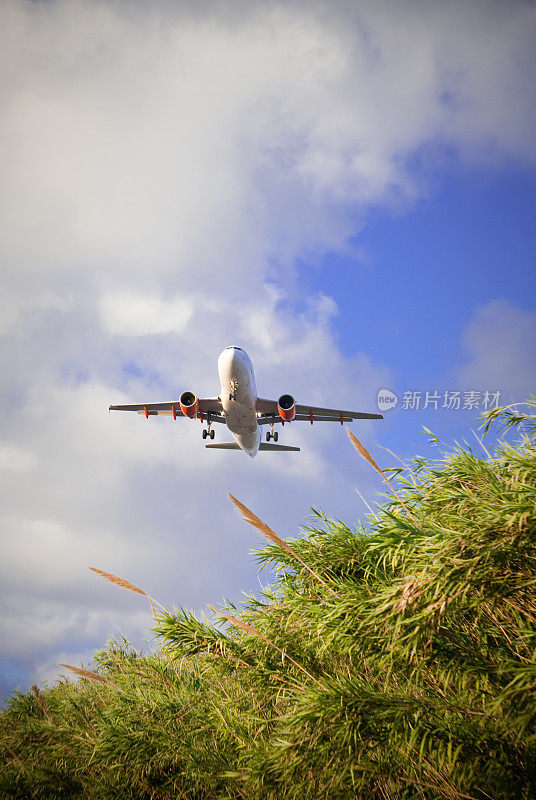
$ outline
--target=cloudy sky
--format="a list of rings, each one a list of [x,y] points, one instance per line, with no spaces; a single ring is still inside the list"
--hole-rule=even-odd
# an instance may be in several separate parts
[[[389,389],[399,400],[380,423],[355,424],[354,429],[384,466],[392,466],[386,447],[403,457],[427,452],[426,424],[448,443],[470,437],[487,393],[501,392],[502,402],[522,401],[536,387],[535,170],[536,7],[533,2],[356,0],[301,2],[122,2],[118,0],[3,0],[0,6],[0,210],[1,470],[0,649],[1,694],[58,676],[58,662],[87,663],[109,637],[126,635],[139,647],[151,648],[151,620],[140,598],[113,587],[89,571],[90,565],[124,576],[169,606],[202,607],[258,589],[259,577],[249,550],[261,542],[238,518],[225,493],[230,490],[284,536],[296,535],[313,505],[351,522],[367,511],[355,489],[374,504],[384,490],[350,446],[340,426],[289,426],[283,441],[302,446],[302,453],[247,455],[204,450],[199,423],[107,413],[109,403],[173,400],[186,388],[202,396],[218,394],[217,355],[228,343],[243,346],[253,359],[260,395],[293,394],[299,401],[376,411],[378,390]],[[444,407],[458,391],[462,408]],[[472,391],[473,409],[462,407]]]

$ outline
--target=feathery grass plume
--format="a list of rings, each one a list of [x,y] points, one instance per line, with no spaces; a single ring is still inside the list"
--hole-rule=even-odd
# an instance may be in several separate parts
[[[313,570],[283,539],[236,498],[232,494],[228,493],[230,499],[240,511],[244,520],[255,528],[275,544],[279,546],[295,558],[323,585],[331,591],[333,591],[320,575]]]
[[[84,678],[97,682],[109,685],[119,691],[123,692],[123,690],[115,684],[109,679],[97,673],[83,669],[84,668],[76,667],[71,665],[60,663],[60,666],[64,667],[68,669],[78,676]]]
[[[108,581],[113,583],[116,585],[129,590],[137,593],[144,596],[148,596],[145,591],[124,579],[120,577],[96,568],[90,566],[90,570],[102,576]]]
[[[238,618],[226,612],[209,605],[208,607],[213,611],[228,621],[233,625],[261,639],[281,653],[283,657],[288,659],[291,662],[321,688],[324,688],[322,684],[301,665],[288,655],[289,654],[263,634]]]
[[[38,686],[34,684],[30,687],[33,694],[45,717],[50,721],[51,718],[45,701],[39,690]]]
[[[414,517],[387,477],[370,454],[349,428],[346,425],[346,429],[349,437],[355,447],[365,460],[376,470],[389,486],[411,519],[417,524]]]
[[[146,597],[149,601],[154,618],[157,619],[156,611],[154,606],[156,605],[165,611],[167,611],[165,607],[143,590],[126,580],[118,576],[90,566],[90,570],[100,575],[110,582],[122,588],[124,588]]]

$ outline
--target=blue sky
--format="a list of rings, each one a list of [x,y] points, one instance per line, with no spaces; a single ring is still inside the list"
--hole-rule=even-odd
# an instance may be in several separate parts
[[[355,242],[366,256],[366,268],[351,258],[330,254],[323,260],[322,269],[313,273],[310,285],[315,290],[326,290],[326,273],[330,272],[329,289],[339,308],[338,330],[342,349],[363,348],[389,363],[399,364],[397,385],[415,385],[440,377],[464,357],[459,332],[467,325],[477,306],[502,298],[527,310],[534,310],[536,294],[536,238],[534,234],[536,199],[534,174],[521,173],[513,166],[491,174],[484,170],[456,169],[443,175],[430,196],[420,201],[417,207],[396,216],[374,212]]]
[[[500,390],[504,404],[525,400],[533,385],[535,349],[526,339],[528,375],[521,383],[525,391],[508,384],[508,375],[498,369],[495,384],[461,383],[456,371],[470,358],[462,334],[477,310],[498,300],[528,314],[536,312],[536,184],[533,172],[521,172],[517,165],[505,164],[502,169],[453,168],[437,175],[433,191],[415,207],[397,215],[374,212],[353,242],[360,252],[356,255],[327,254],[320,269],[302,268],[301,275],[313,291],[325,291],[326,284],[339,309],[335,324],[340,348],[349,354],[360,348],[392,369],[392,382],[389,387],[401,395],[407,390],[422,392],[421,413],[427,391]],[[425,424],[447,441],[463,434],[475,415],[452,410],[423,414],[400,409],[385,416],[400,430],[388,432],[404,448],[404,437]],[[497,330],[506,321],[497,316]]]
[[[353,426],[383,467],[393,465],[386,447],[403,457],[435,453],[421,427],[428,426],[446,443],[475,440],[476,411],[403,409],[403,391],[500,391],[508,402],[523,400],[536,386],[535,198],[536,108],[534,101],[536,6],[523,0],[509,3],[396,1],[192,4],[59,0],[39,4],[9,0],[0,6],[2,116],[0,352],[4,379],[0,388],[1,557],[1,692],[58,678],[60,662],[85,665],[110,636],[126,635],[139,647],[151,647],[151,618],[139,599],[98,579],[90,565],[123,576],[171,607],[178,604],[198,610],[257,589],[259,580],[250,549],[259,543],[226,498],[229,490],[287,538],[298,533],[313,505],[352,523],[367,510],[357,491],[374,504],[384,491],[378,477],[353,451],[341,426],[285,426],[284,440],[303,449],[279,458],[205,451],[199,424],[106,413],[109,403],[173,400],[186,388],[206,397],[217,393],[217,355],[228,343],[243,346],[252,357],[261,396],[292,393],[300,402],[375,411],[379,389],[392,389],[401,399],[381,422]]]

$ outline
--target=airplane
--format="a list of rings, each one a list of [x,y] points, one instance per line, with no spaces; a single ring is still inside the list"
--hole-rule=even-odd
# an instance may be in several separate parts
[[[202,439],[214,439],[215,433],[211,423],[225,423],[234,438],[235,442],[207,443],[205,448],[243,450],[253,458],[260,451],[300,451],[299,447],[277,444],[279,434],[273,427],[278,423],[283,424],[298,421],[309,421],[311,425],[316,421],[337,421],[341,424],[358,419],[384,419],[381,414],[348,411],[297,404],[290,394],[282,394],[277,401],[258,398],[252,362],[244,350],[236,346],[228,346],[218,357],[218,369],[221,386],[220,397],[199,398],[190,390],[184,391],[178,400],[169,402],[121,405],[111,405],[108,410],[125,411],[135,411],[146,416],[169,415],[175,419],[182,416],[192,419],[197,419],[206,424],[202,432]],[[270,430],[266,432],[266,442],[261,441],[260,425],[270,425]]]

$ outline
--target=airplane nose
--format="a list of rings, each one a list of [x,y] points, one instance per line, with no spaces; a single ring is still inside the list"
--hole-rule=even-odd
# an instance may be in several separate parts
[[[223,350],[219,357],[218,362],[222,364],[228,365],[232,365],[235,361],[239,360],[242,352],[241,348],[234,346],[229,346]]]
[[[236,353],[235,348],[229,347],[222,351],[218,359],[218,370],[220,378],[228,373],[232,369],[235,358]]]

